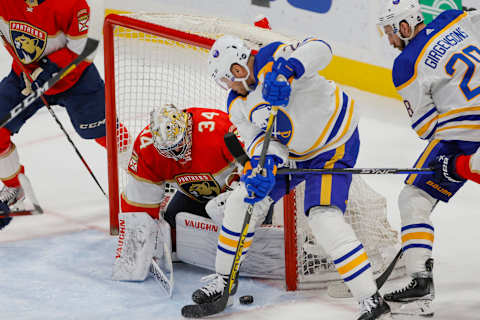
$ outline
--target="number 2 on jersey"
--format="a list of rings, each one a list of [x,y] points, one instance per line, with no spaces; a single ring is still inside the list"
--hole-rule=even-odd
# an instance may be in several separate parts
[[[455,66],[458,61],[462,61],[467,67],[462,80],[459,86],[467,101],[471,100],[480,94],[480,85],[472,90],[469,85],[472,79],[475,75],[476,65],[480,68],[480,51],[476,46],[470,45],[464,49],[460,52],[456,53],[450,58],[445,67],[446,73],[453,77],[456,71]],[[480,75],[476,78],[480,79]]]

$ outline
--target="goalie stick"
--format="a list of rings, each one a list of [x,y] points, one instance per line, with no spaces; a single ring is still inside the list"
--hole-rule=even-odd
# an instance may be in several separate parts
[[[242,228],[236,250],[233,264],[230,271],[227,288],[225,288],[221,297],[216,301],[211,303],[188,305],[184,306],[181,311],[182,315],[187,318],[200,318],[216,314],[223,311],[227,306],[233,286],[238,275],[238,271],[240,266],[240,261],[252,214],[254,205],[249,203],[246,212]],[[268,121],[265,133],[265,136],[258,165],[253,171],[255,174],[264,174],[264,170],[265,158],[271,138],[271,134],[273,129],[273,124],[279,107],[273,106]]]
[[[233,133],[227,133],[224,137],[225,144],[230,152],[237,162],[244,166],[247,161],[249,161],[249,157],[244,150],[236,135]],[[382,274],[375,280],[378,289],[380,289],[387,280],[393,271],[396,264],[402,255],[403,251],[401,249],[396,255]],[[282,169],[276,170],[278,175]],[[327,171],[331,172],[331,169],[324,169]],[[287,172],[282,174],[288,174]],[[290,171],[291,169],[286,168]],[[310,170],[309,168],[305,170]]]
[[[91,38],[88,38],[84,48],[78,57],[73,60],[70,64],[63,68],[54,76],[50,79],[42,86],[36,89],[28,96],[22,101],[18,104],[6,115],[0,120],[0,127],[4,127],[4,126],[38,99],[47,91],[51,88],[60,80],[67,75],[74,69],[83,61],[97,49],[99,41]]]

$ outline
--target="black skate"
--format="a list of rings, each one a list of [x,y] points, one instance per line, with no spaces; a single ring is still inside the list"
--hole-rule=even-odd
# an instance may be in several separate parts
[[[432,271],[433,267],[433,259],[428,259],[425,264],[426,266],[426,271],[413,274],[413,278],[409,284],[406,287],[384,295],[384,300],[394,303],[392,306],[392,314],[396,314],[415,315],[419,316],[430,317],[434,315],[433,308],[430,306],[435,294]]]
[[[384,300],[378,292],[368,298],[360,302],[359,302],[361,310],[360,314],[357,320],[365,320],[386,319],[391,319],[390,307]]]
[[[192,300],[197,304],[202,304],[215,302],[219,300],[222,296],[224,290],[227,290],[227,286],[229,275],[213,274],[202,278],[202,281],[208,282],[205,286],[195,291],[192,295]],[[236,279],[229,298],[228,306],[233,304],[233,295],[236,293],[238,281],[238,277]]]

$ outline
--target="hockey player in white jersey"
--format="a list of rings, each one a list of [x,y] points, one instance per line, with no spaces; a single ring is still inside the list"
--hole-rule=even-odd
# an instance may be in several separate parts
[[[434,240],[434,228],[430,217],[431,213],[438,201],[448,202],[463,185],[467,179],[480,182],[480,74],[478,70],[480,66],[480,16],[479,12],[446,11],[441,14],[428,25],[424,24],[418,0],[387,0],[379,18],[378,24],[383,27],[391,45],[400,50],[401,54],[395,60],[393,68],[393,83],[403,99],[413,128],[421,139],[427,140],[428,144],[415,163],[416,168],[435,167],[435,175],[408,175],[398,200],[402,224],[402,243],[408,272],[413,280],[404,288],[385,295],[385,300],[399,303],[400,308],[392,310],[392,313],[417,314],[427,316],[434,314],[431,303],[434,297],[432,248]]]
[[[278,42],[270,43],[259,50],[257,54],[252,54],[241,39],[227,35],[218,39],[210,51],[209,62],[210,73],[217,83],[226,89],[231,89],[227,103],[227,110],[231,120],[237,128],[252,159],[245,167],[241,187],[234,190],[226,203],[222,229],[219,237],[216,262],[216,274],[208,278],[209,283],[193,293],[194,303],[201,304],[216,301],[224,291],[234,258],[248,203],[255,203],[267,197],[275,201],[282,199],[288,187],[293,188],[302,181],[306,181],[305,208],[310,227],[318,241],[332,258],[339,273],[361,306],[361,312],[357,319],[379,319],[390,314],[390,309],[378,292],[366,252],[351,227],[343,218],[352,176],[348,175],[314,175],[294,176],[289,182],[287,176],[275,176],[276,166],[286,166],[292,163],[300,168],[346,168],[354,166],[359,151],[358,109],[351,97],[334,83],[317,74],[328,65],[332,57],[331,47],[324,41],[314,38],[308,38],[298,43],[290,44]],[[266,125],[272,106],[284,105],[279,108],[265,162],[266,176],[252,174],[252,169],[257,166],[265,135]],[[246,255],[254,237],[256,222],[251,222],[241,257]],[[278,81],[283,76],[288,82]]]

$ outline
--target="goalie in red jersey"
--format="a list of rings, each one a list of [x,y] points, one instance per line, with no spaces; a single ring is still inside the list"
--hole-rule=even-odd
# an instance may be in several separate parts
[[[237,129],[229,120],[227,114],[216,109],[198,108],[179,109],[172,105],[166,105],[151,111],[150,124],[143,129],[136,139],[128,167],[127,185],[121,196],[120,230],[119,241],[113,271],[113,279],[142,281],[147,277],[153,257],[161,257],[170,253],[171,247],[170,239],[175,239],[175,216],[180,212],[186,212],[203,217],[208,217],[205,207],[207,202],[226,189],[226,181],[236,168],[233,158],[225,145],[223,138],[227,132],[233,132]],[[177,191],[169,203],[163,216],[160,216],[160,207],[165,195],[165,187],[167,183],[174,186]],[[164,249],[163,243],[167,243],[168,249]]]

